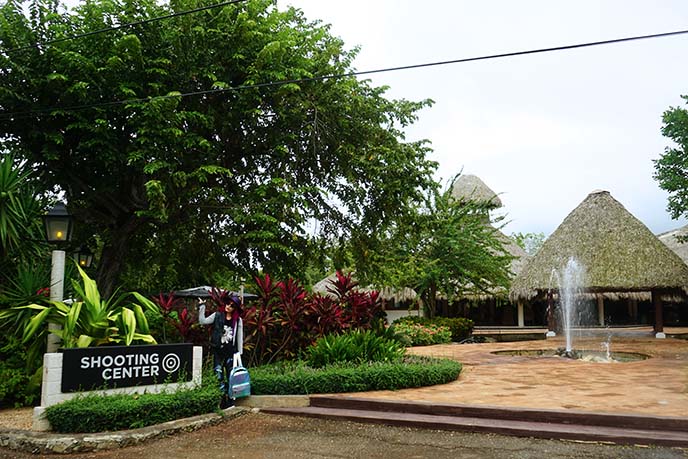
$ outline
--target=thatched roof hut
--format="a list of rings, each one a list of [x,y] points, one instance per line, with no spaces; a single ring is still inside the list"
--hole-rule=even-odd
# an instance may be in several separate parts
[[[570,257],[574,257],[586,267],[586,290],[590,293],[604,296],[612,292],[621,296],[650,291],[663,292],[685,292],[688,288],[688,267],[675,253],[670,250],[643,224],[630,213],[606,191],[594,191],[577,208],[572,211],[546,241],[535,256],[528,259],[519,275],[514,278],[510,292],[512,300],[530,299],[551,288],[556,289],[551,283],[553,269],[562,270]]]
[[[497,208],[502,207],[502,202],[495,192],[488,187],[481,179],[474,175],[466,174],[461,174],[456,180],[453,185],[451,194],[457,201],[463,201],[486,202],[490,204],[492,208]]]
[[[359,285],[356,288],[361,291],[365,292],[374,290],[378,290],[380,293],[380,298],[387,300],[395,300],[396,302],[400,302],[410,300],[414,300],[417,298],[417,294],[413,289],[405,288],[402,290],[398,290],[387,287],[380,289],[375,289],[371,287],[364,287]],[[336,273],[333,273],[313,285],[312,290],[315,293],[319,293],[325,296],[334,296],[328,289],[336,279]]]
[[[678,238],[684,238],[688,237],[688,225],[663,233],[657,236],[664,244],[681,258],[684,262],[688,264],[688,242],[683,242]]]

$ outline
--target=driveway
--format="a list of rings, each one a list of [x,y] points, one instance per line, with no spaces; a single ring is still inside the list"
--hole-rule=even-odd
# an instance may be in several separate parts
[[[463,459],[543,458],[552,459],[574,458],[581,459],[675,459],[688,457],[685,450],[668,448],[631,447],[612,445],[572,442],[441,431],[414,429],[306,418],[270,415],[261,413],[252,413],[198,431],[152,441],[141,446],[76,455],[40,456],[0,449],[0,459],[62,458],[127,459],[135,458],[156,459],[206,458],[211,459],[242,458],[291,459],[354,458],[400,459],[405,458]]]

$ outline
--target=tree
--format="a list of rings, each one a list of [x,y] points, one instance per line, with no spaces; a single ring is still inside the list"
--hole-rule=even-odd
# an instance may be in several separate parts
[[[676,219],[682,216],[688,216],[688,110],[682,107],[672,107],[663,114],[663,121],[662,134],[674,142],[674,146],[665,148],[664,152],[659,159],[654,160],[655,170],[654,178],[659,182],[660,187],[669,193],[667,210],[671,213],[672,218]],[[684,100],[688,101],[688,96],[681,96]]]
[[[522,233],[519,232],[511,234],[511,238],[530,256],[534,255],[542,246],[546,238],[543,232],[535,233]]]
[[[82,232],[89,229],[102,247],[97,280],[106,296],[121,279],[149,281],[147,287],[166,291],[190,282],[208,282],[217,273],[247,275],[260,269],[280,275],[301,273],[317,246],[312,239],[320,234],[346,238],[359,233],[370,236],[395,219],[428,187],[436,164],[427,160],[425,143],[404,143],[402,129],[416,119],[417,111],[431,103],[385,99],[385,90],[350,76],[329,79],[325,76],[348,74],[357,50],[346,51],[341,40],[330,35],[327,26],[307,21],[299,10],[279,11],[271,0],[256,0],[20,50],[14,49],[199,7],[197,0],[176,0],[165,6],[152,0],[93,0],[67,11],[54,0],[32,0],[25,16],[22,1],[9,1],[2,6],[0,29],[0,52],[0,136],[15,139],[25,159],[40,171],[48,190],[63,192]],[[307,231],[317,221],[317,235]]]
[[[489,203],[457,201],[451,195],[453,180],[444,191],[432,190],[415,214],[410,214],[399,224],[390,230],[386,239],[381,239],[375,248],[369,247],[362,251],[354,246],[355,257],[367,259],[365,264],[360,261],[356,264],[367,269],[357,271],[358,277],[379,285],[392,285],[399,288],[406,287],[414,288],[421,298],[430,316],[435,316],[437,295],[452,299],[469,293],[488,292],[495,287],[508,288],[510,280],[510,263],[513,258],[504,248],[501,234],[489,223]]]

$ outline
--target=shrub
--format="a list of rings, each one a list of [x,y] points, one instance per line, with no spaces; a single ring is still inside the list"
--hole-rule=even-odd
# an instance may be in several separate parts
[[[42,368],[35,368],[26,361],[27,351],[26,347],[20,343],[19,339],[10,334],[3,334],[0,338],[0,380],[0,408],[11,407],[30,406],[36,403],[40,398]]]
[[[121,430],[144,427],[173,420],[217,411],[220,394],[215,375],[208,373],[203,376],[203,384],[200,388],[182,389],[168,393],[152,394],[84,395],[46,408],[46,417],[55,431],[62,433],[84,433]]]
[[[465,318],[450,318],[442,317],[428,318],[420,316],[405,316],[394,320],[393,325],[399,326],[397,325],[410,324],[433,325],[449,327],[451,334],[451,341],[455,342],[459,342],[466,339],[471,336],[473,330],[474,324],[472,320]]]
[[[328,335],[319,339],[307,351],[307,361],[312,367],[319,368],[332,364],[348,362],[357,363],[382,361],[395,362],[400,361],[405,353],[405,347],[397,341],[380,336],[369,330],[357,330],[339,335]]]
[[[474,324],[472,320],[465,318],[448,318],[440,317],[434,319],[433,323],[439,325],[448,327],[451,332],[451,341],[455,342],[459,342],[471,336],[473,330]]]
[[[447,327],[434,325],[430,324],[426,325],[410,323],[396,324],[396,332],[407,335],[414,346],[419,346],[448,343],[451,342],[451,330]]]
[[[338,272],[328,288],[330,296],[309,295],[299,281],[292,279],[275,283],[269,275],[255,278],[257,299],[246,310],[244,318],[244,356],[246,364],[253,366],[284,360],[294,359],[302,355],[319,337],[348,330],[371,329],[384,320],[384,313],[378,292],[374,291],[359,291],[351,275],[344,275]]]
[[[284,362],[251,369],[252,385],[252,393],[256,395],[278,395],[324,393],[357,392],[375,390],[393,390],[447,383],[456,380],[462,368],[461,363],[451,360],[408,355],[398,362],[368,362],[360,364],[346,363],[335,364],[319,369],[312,368],[303,361]]]

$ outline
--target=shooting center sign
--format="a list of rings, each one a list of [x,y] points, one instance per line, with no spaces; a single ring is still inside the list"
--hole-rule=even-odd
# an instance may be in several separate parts
[[[139,386],[190,381],[192,376],[193,344],[168,344],[164,345],[123,346],[62,349],[63,359],[61,389],[62,393],[104,389]]]

